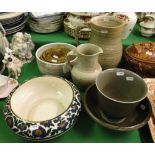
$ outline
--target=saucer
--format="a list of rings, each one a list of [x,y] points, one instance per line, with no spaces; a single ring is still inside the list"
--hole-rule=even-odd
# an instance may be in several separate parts
[[[8,86],[6,86],[6,88],[2,91],[0,93],[0,99],[8,97],[8,96],[11,92],[12,90],[18,86],[18,82],[14,79],[10,78],[8,82]],[[3,77],[6,78],[6,81],[8,77],[6,76]],[[3,76],[2,74],[1,76]]]
[[[134,111],[127,116],[126,116],[124,120],[119,122],[120,123],[114,123],[107,121],[105,117],[102,114],[99,105],[99,103],[97,95],[97,89],[95,85],[96,84],[92,85],[87,89],[85,94],[84,97],[84,105],[85,109],[92,118],[98,123],[102,126],[107,128],[110,129],[120,131],[128,131],[137,129],[143,127],[148,121],[151,115],[151,106],[148,99],[146,98],[138,105]]]

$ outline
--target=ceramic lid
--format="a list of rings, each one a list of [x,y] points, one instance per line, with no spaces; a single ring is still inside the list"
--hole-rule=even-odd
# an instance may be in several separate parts
[[[151,62],[155,62],[155,42],[144,42],[142,43],[136,44],[132,44],[131,46],[126,49],[126,54],[131,57],[137,59],[139,59],[141,61]]]

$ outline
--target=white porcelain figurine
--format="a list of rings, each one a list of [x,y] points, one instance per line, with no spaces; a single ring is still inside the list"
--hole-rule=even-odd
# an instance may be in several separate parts
[[[19,58],[19,59],[23,61],[25,62],[23,63],[28,62],[31,60],[32,56],[32,51],[34,48],[34,43],[32,42],[31,35],[27,33],[17,32],[19,33],[17,33],[14,35],[13,36],[12,41],[11,39],[10,47],[13,51],[13,54]]]
[[[6,66],[8,70],[9,74],[9,76],[14,76],[17,80],[18,78],[19,77],[21,72],[21,68],[23,65],[22,61],[17,58],[13,55],[13,51],[11,49],[7,48],[5,48],[5,52],[6,50],[4,57],[3,62]]]

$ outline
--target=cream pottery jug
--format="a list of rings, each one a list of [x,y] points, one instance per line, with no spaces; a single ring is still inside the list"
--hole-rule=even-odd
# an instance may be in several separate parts
[[[122,55],[122,44],[121,39],[122,33],[124,29],[125,23],[121,20],[113,16],[106,16],[102,15],[102,16],[93,17],[91,20],[90,26],[92,31],[91,34],[89,42],[97,45],[101,47],[102,48],[104,53],[99,56],[99,62],[101,65],[103,70],[104,69],[117,67],[121,59]]]
[[[73,52],[75,53],[70,52],[68,55],[77,55],[77,59],[76,63],[72,66],[71,73],[72,79],[75,84],[79,87],[84,89],[88,87],[90,84],[94,83],[96,78],[98,75],[102,70],[102,69],[99,63],[98,62],[98,58],[99,54],[103,53],[102,48],[99,47],[93,44],[87,43],[86,44],[82,44],[77,47],[77,53]]]

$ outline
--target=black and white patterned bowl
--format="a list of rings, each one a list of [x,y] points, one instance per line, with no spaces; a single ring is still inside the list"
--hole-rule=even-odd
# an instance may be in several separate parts
[[[18,135],[31,140],[45,140],[52,139],[56,137],[61,135],[67,131],[73,126],[77,119],[81,109],[80,94],[75,85],[68,81],[62,78],[51,76],[44,76],[40,77],[34,78],[24,83],[11,93],[5,106],[3,111],[7,125]]]

